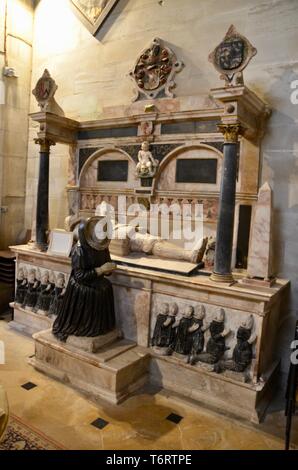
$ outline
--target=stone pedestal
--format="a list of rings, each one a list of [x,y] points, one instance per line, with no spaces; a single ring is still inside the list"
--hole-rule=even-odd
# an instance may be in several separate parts
[[[67,345],[75,347],[83,351],[93,353],[97,352],[104,347],[114,342],[118,339],[122,337],[122,332],[116,329],[104,335],[93,337],[80,337],[71,335],[67,338],[66,343]]]
[[[147,349],[137,346],[134,342],[125,340],[118,340],[113,343],[103,347],[96,353],[87,352],[65,343],[59,342],[52,334],[50,330],[34,334],[35,344],[35,357],[29,359],[29,363],[36,369],[77,389],[86,394],[94,400],[103,399],[113,404],[118,404],[140,388],[148,381],[148,375],[149,355]]]
[[[9,327],[25,334],[25,335],[32,336],[34,333],[51,328],[54,321],[53,319],[41,314],[35,313],[30,310],[24,309],[19,305],[12,302],[9,306],[14,309],[14,317],[13,321],[9,322]]]

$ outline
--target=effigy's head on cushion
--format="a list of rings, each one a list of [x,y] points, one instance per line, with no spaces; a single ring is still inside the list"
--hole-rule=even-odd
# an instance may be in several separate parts
[[[80,244],[83,247],[89,246],[97,251],[101,251],[105,249],[109,246],[111,240],[108,235],[108,229],[105,217],[95,216],[83,221],[79,224],[78,232],[78,236]]]

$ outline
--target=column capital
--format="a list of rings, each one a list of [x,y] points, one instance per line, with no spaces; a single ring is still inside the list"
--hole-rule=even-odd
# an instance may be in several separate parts
[[[55,146],[56,144],[55,142],[49,139],[45,138],[35,138],[34,140],[35,144],[40,145],[40,151],[45,153],[49,152],[50,146]]]
[[[223,134],[225,143],[237,143],[238,141],[238,136],[242,134],[243,130],[244,130],[240,123],[222,123],[217,126],[219,131]]]

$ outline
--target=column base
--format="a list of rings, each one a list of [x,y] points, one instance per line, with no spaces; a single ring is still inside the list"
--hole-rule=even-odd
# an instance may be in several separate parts
[[[210,280],[214,281],[212,282],[223,283],[232,284],[236,282],[233,277],[231,273],[226,274],[222,274],[213,272],[210,277]]]

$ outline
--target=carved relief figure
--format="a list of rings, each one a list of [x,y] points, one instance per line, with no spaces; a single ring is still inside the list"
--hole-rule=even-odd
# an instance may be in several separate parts
[[[28,275],[28,286],[27,291],[25,295],[24,300],[22,307],[27,309],[28,310],[32,310],[35,306],[37,301],[38,295],[38,288],[40,284],[40,281],[36,278],[37,274],[35,269],[30,269]]]
[[[138,162],[139,162],[136,167],[138,177],[152,177],[155,175],[157,168],[159,164],[158,160],[154,159],[149,149],[149,143],[145,141],[145,142],[142,143],[141,149],[138,154]]]
[[[50,305],[49,312],[49,316],[56,316],[61,306],[64,294],[65,294],[65,276],[63,273],[59,273],[57,277],[57,281],[56,281],[54,290],[52,291]]]
[[[230,370],[237,372],[244,372],[246,368],[250,365],[253,357],[253,344],[257,338],[256,334],[252,334],[253,322],[253,316],[251,315],[242,323],[238,329],[237,334],[237,343],[233,351],[232,359],[224,361],[222,365],[223,369]]]
[[[72,261],[72,272],[56,319],[53,326],[53,334],[63,342],[71,335],[86,337],[93,337],[106,334],[115,328],[114,298],[112,284],[105,276],[111,274],[116,269],[116,265],[111,260],[108,248],[110,241],[105,235],[106,227],[101,230],[97,225],[102,219],[102,217],[92,217],[89,219],[81,222],[78,229],[78,233],[79,239],[72,251],[71,257]]]
[[[176,303],[169,305],[168,303],[164,303],[161,307],[160,313],[157,315],[156,322],[152,339],[151,343],[153,347],[165,348],[164,354],[170,354],[172,351],[173,344],[175,340],[175,329],[174,325],[176,320],[176,316],[178,312],[178,307]]]
[[[190,353],[188,358],[188,362],[192,363],[193,359],[194,358],[203,351],[205,342],[204,336],[204,332],[209,328],[209,325],[205,326],[203,325],[203,321],[205,317],[206,313],[204,305],[199,305],[194,311],[193,323],[189,329],[189,332],[191,336],[191,340],[192,344]]]
[[[28,282],[26,277],[24,268],[20,267],[18,271],[17,278],[17,283],[15,299],[15,303],[19,305],[23,304],[26,293],[28,286]]]
[[[37,302],[33,310],[33,311],[44,315],[48,315],[47,314],[49,310],[51,299],[51,295],[54,288],[54,284],[50,283],[49,276],[49,272],[45,270],[41,277],[41,282],[38,289],[38,295]]]
[[[219,315],[211,322],[210,327],[210,332],[211,336],[207,343],[206,350],[207,351],[192,357],[191,365],[199,361],[210,364],[216,364],[223,356],[226,350],[225,342],[225,338],[230,332],[229,328],[225,330],[225,313],[223,309],[220,309]]]
[[[192,345],[192,335],[189,330],[192,325],[193,321],[193,317],[194,309],[191,305],[185,307],[182,317],[178,325],[174,350],[176,353],[184,355],[189,355],[191,351]]]

